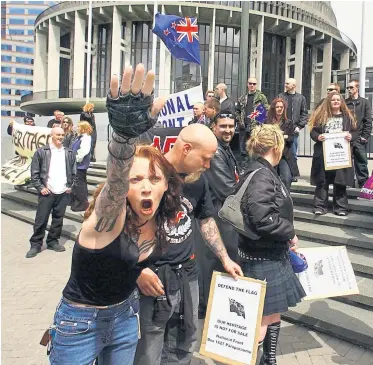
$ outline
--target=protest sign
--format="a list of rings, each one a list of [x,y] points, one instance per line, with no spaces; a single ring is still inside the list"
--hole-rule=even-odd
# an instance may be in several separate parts
[[[351,167],[352,165],[351,157],[350,142],[344,139],[348,132],[342,132],[340,133],[324,133],[325,139],[323,143],[323,150],[325,170],[333,170]]]
[[[356,294],[360,293],[356,281],[355,275],[345,246],[334,246],[336,247],[304,248],[298,250],[307,257],[308,269],[298,275],[299,279],[307,295],[304,299],[308,300]]]
[[[193,88],[188,89],[177,93],[171,94],[165,105],[161,111],[158,118],[157,125],[161,127],[182,127],[187,126],[189,121],[193,118],[193,104],[197,102],[202,102],[204,101],[202,89],[202,84]]]
[[[207,312],[201,345],[200,353],[215,360],[228,364],[237,365],[252,365],[256,362],[258,342],[261,325],[266,287],[266,283],[262,281],[241,277],[236,281],[227,274],[218,272],[214,272],[211,284]]]
[[[30,168],[33,155],[37,149],[44,146],[50,142],[51,134],[50,136],[51,130],[50,128],[25,125],[13,122],[12,141],[16,151],[19,155],[7,162],[1,169],[2,181],[16,185],[21,185],[26,183],[30,178]]]

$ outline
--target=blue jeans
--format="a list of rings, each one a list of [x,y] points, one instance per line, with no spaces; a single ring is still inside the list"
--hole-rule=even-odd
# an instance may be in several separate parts
[[[120,304],[101,309],[90,307],[80,307],[69,303],[66,299],[62,298],[57,308],[54,319],[54,325],[51,331],[52,340],[50,358],[49,358],[51,365],[91,365],[98,356],[99,364],[106,365],[132,365],[134,359],[138,338],[138,323],[139,297],[137,289],[127,300]]]
[[[188,336],[183,336],[184,331],[180,327],[179,313],[181,294],[179,289],[178,291],[169,295],[170,303],[172,308],[168,319],[165,319],[164,323],[158,324],[154,323],[153,319],[155,302],[155,298],[148,296],[141,296],[140,301],[140,307],[141,338],[138,344],[135,362],[136,365],[189,365],[197,344],[197,330]],[[193,315],[193,321],[197,329],[198,323],[199,289],[198,284],[198,279],[189,283],[192,297]]]
[[[295,160],[297,160],[297,156],[298,144],[299,134],[295,134],[294,136],[294,140],[292,145],[291,148],[291,152],[293,153]]]

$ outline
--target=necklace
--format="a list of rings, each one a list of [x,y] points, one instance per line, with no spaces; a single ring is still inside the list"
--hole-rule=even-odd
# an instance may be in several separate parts
[[[147,219],[144,223],[136,227],[139,228],[140,228],[144,226],[144,224],[145,226],[148,221]]]

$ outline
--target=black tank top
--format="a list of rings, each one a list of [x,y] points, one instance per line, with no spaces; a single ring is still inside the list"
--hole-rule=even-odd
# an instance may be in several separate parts
[[[145,260],[138,264],[139,252],[138,245],[130,240],[125,233],[121,233],[113,242],[101,249],[91,249],[83,247],[79,243],[79,235],[74,246],[72,258],[71,274],[67,284],[63,291],[63,296],[67,299],[78,303],[97,306],[106,306],[116,304],[126,300],[136,287],[136,281],[142,270],[159,257],[154,250],[152,254]]]

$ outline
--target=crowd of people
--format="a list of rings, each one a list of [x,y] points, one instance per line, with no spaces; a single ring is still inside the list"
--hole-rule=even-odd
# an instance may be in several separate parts
[[[305,97],[295,91],[296,80],[286,80],[285,91],[269,103],[265,95],[257,89],[257,81],[253,76],[248,79],[248,91],[235,103],[227,96],[225,83],[205,93],[206,100],[193,104],[194,117],[188,126],[182,129],[172,149],[163,155],[149,144],[139,144],[137,140],[156,124],[158,114],[166,102],[166,98],[153,99],[154,72],[145,73],[144,65],[138,64],[134,73],[131,65],[125,68],[120,86],[117,75],[112,77],[106,105],[113,134],[108,147],[107,180],[97,188],[90,203],[86,200],[86,173],[92,154],[94,123],[93,108],[83,111],[90,117],[79,123],[75,138],[71,119],[56,110],[54,119],[48,123],[52,130],[51,144],[36,151],[32,164],[32,181],[40,193],[31,245],[26,257],[35,257],[40,251],[48,219],[52,211],[52,223],[47,238],[47,247],[58,252],[65,250],[58,242],[62,227],[63,216],[70,196],[79,195],[71,206],[85,211],[83,224],[73,249],[71,272],[50,328],[50,361],[52,365],[91,364],[107,365],[132,364],[141,365],[190,364],[197,342],[197,322],[206,308],[211,277],[214,270],[225,271],[235,279],[242,276],[266,281],[266,293],[258,347],[257,365],[276,365],[276,349],[281,327],[281,314],[301,301],[305,293],[289,261],[290,250],[297,250],[298,244],[293,222],[293,204],[290,195],[291,182],[299,175],[295,148],[300,130],[309,123],[312,138],[315,142],[311,179],[315,187],[314,214],[327,214],[328,184],[334,184],[333,211],[340,216],[348,214],[346,187],[353,185],[354,167],[326,172],[321,148],[325,133],[345,131],[357,165],[355,169],[359,185],[363,184],[369,175],[366,162],[366,146],[372,127],[371,113],[368,103],[358,95],[357,81],[349,83],[350,98],[345,101],[338,91],[338,85],[330,84],[326,97],[309,117]],[[241,201],[241,211],[246,224],[259,238],[252,239],[236,231],[233,226],[219,218],[218,213],[227,197],[237,192],[250,175],[251,179]],[[243,164],[237,160],[229,145],[238,129]],[[266,117],[262,121],[263,107]]]

